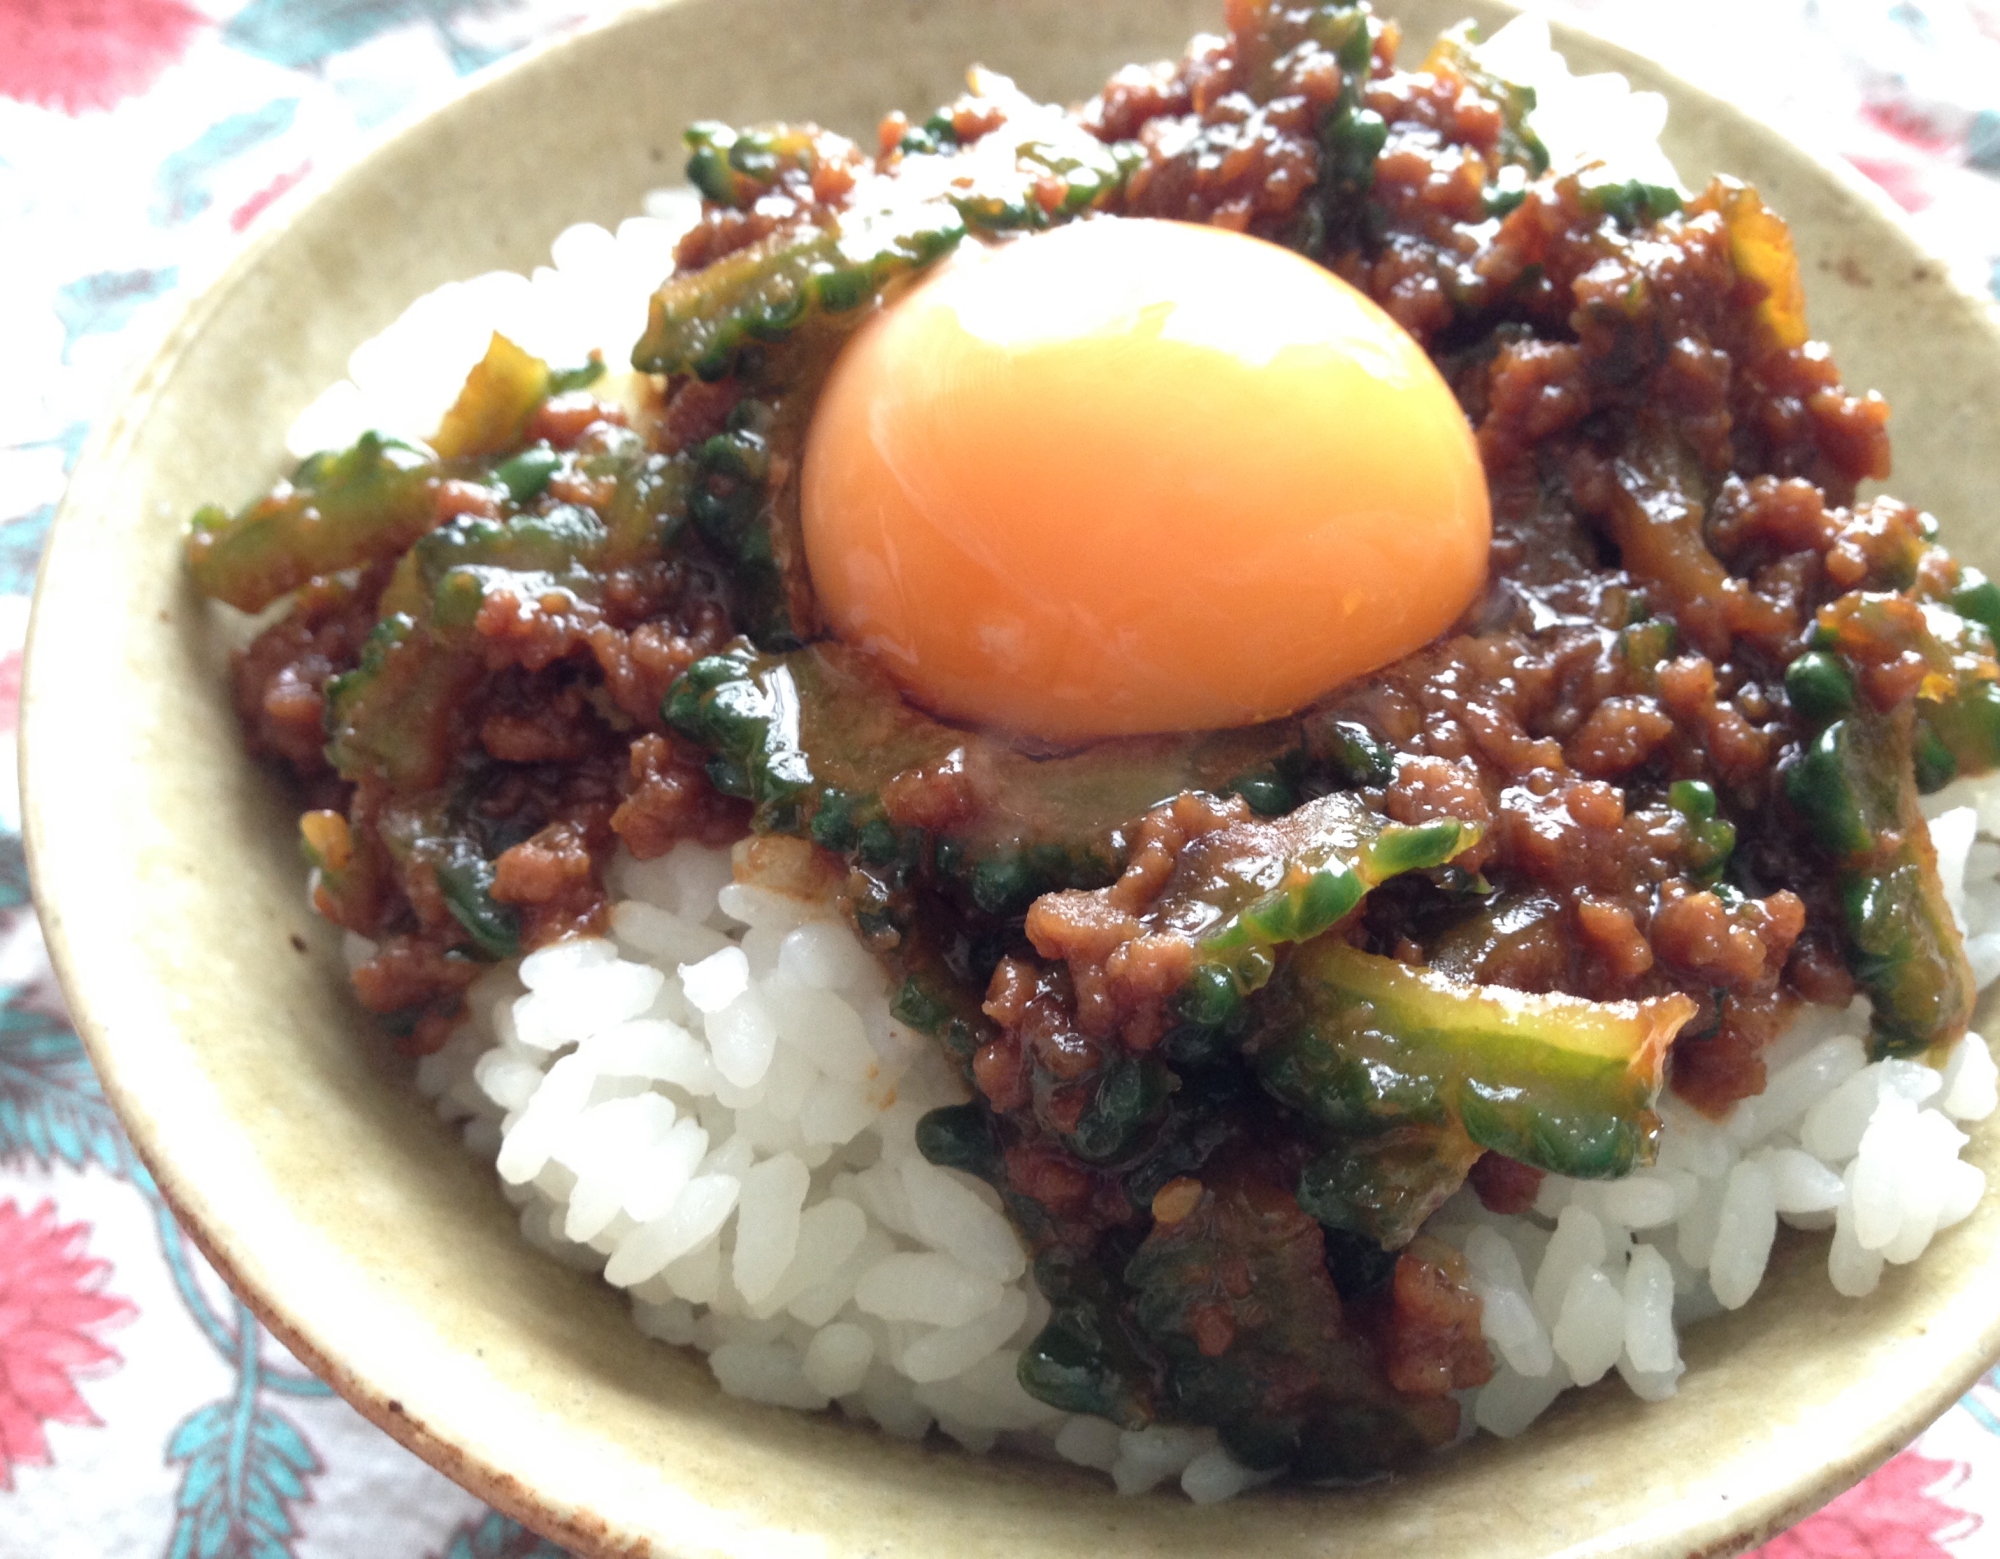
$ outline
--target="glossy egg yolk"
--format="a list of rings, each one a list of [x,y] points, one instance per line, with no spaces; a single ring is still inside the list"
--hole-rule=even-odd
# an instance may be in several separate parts
[[[1370,301],[1317,264],[1271,243],[1206,226],[1103,218],[990,247],[968,247],[865,325],[837,359],[806,439],[801,492],[806,559],[828,629],[872,654],[918,703],[946,717],[1057,741],[1237,726],[1279,716],[1436,638],[1467,606],[1484,580],[1491,524],[1486,484],[1467,419],[1423,350]]]

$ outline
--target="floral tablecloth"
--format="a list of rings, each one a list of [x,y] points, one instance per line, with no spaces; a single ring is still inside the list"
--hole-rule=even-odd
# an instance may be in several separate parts
[[[385,120],[450,93],[464,74],[589,20],[581,0],[0,0],[0,1559],[495,1559],[561,1559],[554,1547],[492,1512],[380,1435],[282,1353],[184,1241],[107,1108],[50,979],[25,879],[12,774],[20,656],[35,561],[68,472],[123,363],[186,292],[214,273],[261,211],[310,174],[354,155]],[[1797,134],[1846,156],[1891,193],[1930,242],[1974,286],[2000,291],[2000,0],[1550,0],[1697,80],[1786,121]],[[2000,1381],[1991,1376],[1913,1445],[1857,1489],[1765,1548],[1770,1559],[1938,1559],[2000,1552]]]

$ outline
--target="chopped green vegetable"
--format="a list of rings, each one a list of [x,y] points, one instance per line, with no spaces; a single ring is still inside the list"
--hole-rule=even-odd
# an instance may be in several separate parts
[[[1680,213],[1685,208],[1682,197],[1677,189],[1633,179],[1621,182],[1584,182],[1580,188],[1580,194],[1586,206],[1610,216],[1624,228],[1634,230],[1653,224],[1668,216]]]
[[[1786,795],[1821,849],[1834,857],[1851,969],[1874,1005],[1873,1041],[1880,1054],[1916,1054],[1956,1039],[1969,1021],[1974,990],[1960,939],[1945,899],[1917,796],[1961,773],[1983,773],[2000,762],[2000,674],[1988,629],[1944,605],[1893,591],[1852,591],[1818,613],[1813,630],[1812,675],[1858,683],[1854,664],[1911,666],[1921,673],[1915,699],[1884,713],[1853,690],[1843,711],[1836,698],[1818,700],[1819,719],[1838,715],[1818,729],[1785,774]]]
[[[2000,764],[2000,685],[1981,680],[1965,687],[1954,696],[1938,702],[1921,701],[1915,737],[1919,762],[1919,790],[1930,794],[1960,774],[1984,774]]]
[[[1958,763],[1951,746],[1928,720],[1918,719],[1913,731],[1913,763],[1915,780],[1920,794],[1933,794],[1947,785],[1958,775]]]
[[[935,1108],[919,1119],[916,1130],[916,1144],[925,1159],[935,1165],[956,1169],[991,1182],[1000,1172],[1000,1151],[989,1110],[977,1102]]]
[[[1154,805],[1189,790],[1220,791],[1256,759],[1270,762],[1299,748],[1299,727],[1290,721],[1241,731],[1108,741],[1072,755],[1037,759],[1002,740],[944,725],[914,709],[865,657],[835,643],[775,655],[741,646],[696,663],[672,688],[662,712],[670,727],[711,751],[710,777],[724,793],[752,801],[759,830],[806,837],[839,849],[872,837],[884,856],[903,856],[885,798],[891,780],[951,761],[961,763],[970,802],[965,822],[936,822],[919,831],[934,839],[937,873],[991,915],[1019,914],[1038,895],[1061,887],[1095,887],[1115,877],[1124,828]]]
[[[391,804],[383,815],[379,833],[393,857],[406,867],[418,865],[430,867],[443,902],[471,939],[479,957],[497,961],[517,956],[521,950],[517,911],[490,896],[495,877],[492,843],[472,804],[473,790],[466,784],[405,796]]]
[[[190,521],[185,547],[191,573],[201,591],[245,611],[258,611],[309,581],[399,557],[435,526],[437,483],[453,475],[495,483],[519,506],[540,495],[562,460],[545,442],[512,454],[532,413],[572,375],[552,375],[546,364],[495,333],[428,449],[367,432],[347,451],[318,453],[302,463],[291,480],[232,518],[210,505]],[[602,364],[593,364],[583,382],[596,378]],[[387,611],[408,610],[411,603],[402,600]]]
[[[1918,691],[1916,748],[1920,762],[1920,790],[1935,790],[1959,774],[1978,775],[2000,766],[2000,664],[1995,663],[1992,632],[1980,621],[1931,602],[1921,606],[1920,627],[1914,627],[1906,642],[1924,657],[1928,671]]]
[[[620,529],[615,533],[590,509],[560,502],[493,520],[465,514],[429,530],[408,547],[380,601],[381,621],[365,643],[357,666],[326,683],[328,758],[346,779],[380,778],[400,788],[427,789],[443,783],[462,694],[481,674],[474,626],[485,603],[496,595],[529,605],[557,601],[588,609],[600,600],[609,568],[661,555],[676,526],[681,485],[670,478],[667,461],[630,448],[611,511]]]
[[[1059,142],[1035,139],[1018,147],[1018,156],[1025,168],[1042,170],[1062,181],[1066,191],[1049,220],[1056,221],[1076,216],[1090,209],[1103,206],[1120,191],[1133,171],[1143,162],[1143,153],[1135,142],[1103,143],[1092,137],[1072,137]]]
[[[1260,816],[1279,816],[1294,809],[1300,801],[1295,782],[1276,764],[1257,771],[1237,776],[1225,785],[1224,792],[1240,796]]]
[[[781,406],[747,396],[732,410],[726,429],[706,440],[694,453],[692,484],[686,498],[687,514],[701,534],[726,561],[741,598],[746,627],[765,643],[777,649],[797,642],[796,621],[808,608],[794,609],[794,595],[809,600],[810,590],[802,578],[795,581],[780,554],[777,513],[770,485],[772,444],[780,435]],[[787,546],[787,558],[800,550]]]
[[[309,866],[317,873],[313,889],[313,900],[331,919],[348,928],[371,925],[375,902],[380,889],[378,854],[368,849],[365,841],[358,846],[346,816],[331,810],[306,811],[300,818],[301,847]]]
[[[1378,1375],[1368,1349],[1348,1324],[1326,1265],[1323,1234],[1292,1197],[1289,1186],[1263,1167],[1238,1161],[1209,1165],[1194,1209],[1169,1223],[1157,1221],[1126,1267],[1139,1329],[1168,1362],[1173,1402],[1196,1421],[1216,1425],[1231,1453],[1255,1468],[1291,1465],[1309,1475],[1359,1475],[1404,1461],[1426,1448],[1426,1437]]]
[[[1853,708],[1856,695],[1852,676],[1843,660],[1837,655],[1818,650],[1811,650],[1795,658],[1786,669],[1784,680],[1787,697],[1802,719],[1815,724],[1835,718]]]
[[[1814,647],[1795,659],[1785,673],[1788,696],[1801,717],[1815,727],[1855,709],[1858,697],[1850,658],[1868,664],[1913,664],[1921,675],[1916,690],[1917,720],[1911,742],[1920,792],[1934,791],[1960,774],[1980,774],[2000,765],[2000,665],[1995,662],[1992,633],[1983,623],[1944,604],[1894,590],[1852,591],[1818,613],[1811,633]],[[1975,607],[1987,586],[1982,579],[1961,577],[1949,600],[1967,596]]]
[[[1211,1026],[1224,1022],[1272,977],[1279,949],[1318,937],[1353,912],[1370,889],[1394,875],[1443,865],[1478,842],[1479,826],[1448,818],[1417,826],[1393,824],[1348,793],[1335,793],[1308,803],[1283,817],[1233,824],[1187,845],[1166,888],[1147,913],[1147,922],[1191,937],[1195,950],[1194,971],[1182,1007],[1190,1021]]]
[[[1423,1221],[1464,1183],[1466,1175],[1483,1152],[1454,1120],[1391,1126],[1374,1135],[1344,1138],[1337,1147],[1306,1165],[1297,1188],[1298,1205],[1326,1228],[1362,1237],[1384,1250],[1399,1250],[1415,1237]]]
[[[607,369],[600,354],[593,352],[589,360],[578,367],[551,371],[549,377],[549,395],[553,397],[588,388],[602,378]]]
[[[653,453],[634,435],[629,443],[580,462],[584,476],[595,478],[612,477],[617,484],[612,497],[601,513],[607,536],[601,563],[605,569],[631,568],[672,554],[688,515],[694,471],[685,456]]]
[[[1962,944],[1939,891],[1934,860],[1926,842],[1920,849],[1902,852],[1903,857],[1876,869],[1843,874],[1841,904],[1852,945],[1854,974],[1875,1005],[1871,1039],[1878,1054],[1914,1055],[1943,1049],[1964,1033],[1970,1019],[1975,992]]]
[[[904,159],[894,178],[868,183],[838,216],[796,223],[691,274],[669,279],[653,297],[646,331],[634,349],[632,363],[643,371],[718,379],[741,370],[746,348],[783,342],[809,321],[856,314],[894,281],[924,269],[952,250],[970,231],[991,234],[1064,222],[1113,202],[1143,155],[1133,143],[1107,145],[1041,105],[1022,99],[1008,106],[1033,124],[1011,131],[1011,119],[974,146],[960,149],[945,114],[903,140]],[[707,122],[689,131],[689,177],[711,201],[746,209],[789,167],[809,169],[815,156],[813,132],[784,126],[738,132]],[[1052,207],[1042,197],[1052,179],[1063,187]]]
[[[1387,140],[1388,126],[1382,116],[1367,106],[1365,92],[1379,24],[1366,5],[1328,4],[1316,8],[1307,25],[1316,42],[1333,50],[1342,68],[1342,89],[1322,121],[1319,132],[1320,166],[1315,198],[1308,207],[1312,220],[1305,247],[1314,254],[1356,232],[1366,220],[1367,198],[1374,185],[1375,165]]]
[[[1377,740],[1364,724],[1351,720],[1331,720],[1311,719],[1307,725],[1307,739],[1312,756],[1327,765],[1341,782],[1348,786],[1385,786],[1394,778],[1396,757],[1394,748]]]
[[[1803,346],[1808,336],[1803,285],[1794,244],[1788,226],[1765,206],[1757,191],[1733,179],[1718,176],[1696,202],[1696,211],[1715,211],[1722,215],[1729,236],[1731,257],[1739,275],[1763,287],[1765,295],[1757,307],[1756,319],[1771,346],[1785,351]]]
[[[423,790],[444,783],[451,752],[450,718],[478,670],[469,658],[442,652],[427,629],[400,612],[384,618],[365,641],[357,667],[328,681],[325,694],[329,761],[347,779],[379,778],[400,789]]]
[[[898,144],[898,149],[906,155],[918,155],[933,154],[955,148],[960,144],[953,115],[944,110],[938,110],[922,125],[905,130]]]
[[[561,456],[544,440],[529,447],[503,461],[495,468],[494,477],[517,505],[525,505],[540,495],[561,465]]]
[[[1874,1005],[1872,1041],[1878,1055],[1916,1055],[1955,1040],[1969,1023],[1975,992],[1963,948],[1938,877],[1934,852],[1918,804],[1913,762],[1914,717],[1907,708],[1887,716],[1864,706],[1833,722],[1818,734],[1786,772],[1786,794],[1820,847],[1834,858],[1851,969]]]
[[[1622,1175],[1648,1158],[1659,1124],[1652,1112],[1668,1044],[1694,1011],[1693,1001],[1679,994],[1637,1002],[1599,1003],[1561,994],[1535,995],[1501,987],[1469,985],[1359,950],[1329,936],[1295,952],[1246,1045],[1261,1080],[1278,1098],[1311,1116],[1346,1143],[1413,1126],[1438,1130],[1437,1148],[1456,1153],[1453,1127],[1477,1145],[1538,1168],[1582,1179]],[[1372,1220],[1387,1224],[1396,1186],[1377,1187]],[[1398,1175],[1418,1185],[1404,1161],[1388,1156]]]
[[[1717,816],[1717,797],[1712,787],[1703,780],[1675,781],[1669,788],[1668,805],[1687,819],[1689,848],[1687,857],[1689,873],[1695,881],[1709,885],[1719,879],[1733,854],[1737,838],[1735,825]]]
[[[1655,617],[1631,624],[1619,632],[1619,653],[1633,674],[1636,684],[1645,691],[1656,690],[1658,668],[1677,654],[1679,643],[1678,628],[1671,618]]]
[[[1503,112],[1503,126],[1499,146],[1504,171],[1517,169],[1528,178],[1540,177],[1550,166],[1549,154],[1532,126],[1531,117],[1538,103],[1535,88],[1511,82],[1486,69],[1478,56],[1475,26],[1468,22],[1445,32],[1434,47],[1432,59],[1450,62],[1481,94],[1499,104]]]
[[[1125,1306],[1116,1278],[1091,1257],[1054,1245],[1037,1256],[1034,1269],[1035,1285],[1051,1305],[1051,1319],[1020,1356],[1017,1378],[1031,1396],[1065,1411],[1094,1414],[1134,1430],[1151,1423],[1160,1400],[1164,1369],[1156,1354],[1125,1318]]]
[[[1146,1128],[1155,1123],[1176,1083],[1175,1076],[1155,1056],[1114,1054],[1098,1075],[1089,1105],[1072,1128],[1063,1134],[1064,1143],[1085,1163],[1110,1164],[1127,1158],[1137,1147]]]
[[[494,865],[461,837],[440,850],[433,867],[441,895],[454,917],[461,923],[483,955],[497,961],[517,956],[520,951],[519,919],[513,908],[499,904],[490,896],[495,877]]]
[[[552,375],[548,364],[526,352],[496,331],[482,360],[474,366],[452,407],[447,412],[432,442],[440,457],[449,460],[502,454],[517,447],[529,418],[552,394]]]
[[[406,612],[444,629],[468,629],[487,591],[499,587],[528,602],[558,591],[577,601],[597,600],[603,586],[599,566],[609,532],[593,511],[571,504],[553,504],[544,510],[493,520],[461,515],[429,532],[411,547],[384,597],[385,612]]]
[[[1624,453],[1614,466],[1617,480],[1609,490],[1610,505],[1599,519],[1618,550],[1622,566],[1644,585],[1656,588],[1667,609],[1700,641],[1694,625],[1712,618],[1716,603],[1734,597],[1753,602],[1742,582],[1734,579],[1707,544],[1704,526],[1711,482],[1698,459],[1671,427],[1657,419],[1644,420]],[[1627,658],[1635,670],[1650,674],[1673,651],[1676,641],[1668,619],[1659,617],[1626,632],[1647,649]],[[1656,641],[1654,623],[1666,624]]]
[[[810,315],[847,313],[873,298],[890,278],[922,269],[953,248],[965,235],[965,222],[951,202],[936,198],[898,208],[845,213],[833,228],[806,226],[785,230],[688,275],[670,279],[652,297],[647,326],[631,356],[640,371],[669,374],[690,373],[711,381],[732,373],[745,346],[783,340]]]
[[[682,133],[690,154],[686,167],[687,179],[711,202],[745,211],[777,183],[780,174],[788,169],[810,172],[817,159],[815,140],[820,133],[806,126],[770,125],[740,132],[716,121],[700,121]]]
[[[2000,587],[1979,570],[1965,565],[1960,571],[1958,583],[1947,597],[1947,604],[1962,617],[1981,624],[1996,641],[2000,641]]]
[[[980,999],[915,937],[899,945],[897,961],[905,977],[891,1004],[891,1015],[915,1030],[944,1043],[960,1061],[968,1061],[998,1030],[980,1009]]]
[[[1697,780],[1674,781],[1669,787],[1668,802],[1672,808],[1693,822],[1703,822],[1716,818],[1717,798],[1713,787],[1706,782]]]
[[[432,452],[369,432],[346,452],[315,455],[302,464],[292,479],[232,518],[213,505],[199,510],[190,523],[185,547],[190,571],[202,592],[245,612],[256,612],[312,579],[398,556],[434,523],[433,492],[441,471]]]

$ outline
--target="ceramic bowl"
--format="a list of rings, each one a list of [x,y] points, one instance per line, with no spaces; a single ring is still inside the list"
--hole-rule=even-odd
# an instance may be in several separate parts
[[[1483,1439],[1395,1480],[1340,1492],[1281,1487],[1202,1509],[1173,1494],[1126,1499],[1079,1470],[895,1441],[831,1416],[808,1417],[724,1398],[699,1359],[641,1337],[613,1292],[526,1247],[489,1171],[470,1161],[413,1090],[409,1068],[347,995],[334,932],[307,913],[290,804],[272,775],[245,759],[206,616],[179,569],[179,525],[201,500],[245,501],[280,471],[284,429],[358,344],[433,285],[498,266],[528,269],[569,222],[614,222],[680,171],[679,129],[694,118],[810,117],[862,136],[887,107],[922,111],[954,94],[966,63],[981,59],[1047,97],[1078,100],[1122,61],[1176,55],[1191,32],[1220,25],[1220,0],[687,0],[621,17],[492,76],[287,209],[187,311],[93,440],[56,522],[35,605],[25,698],[26,831],[49,942],[79,1028],[139,1151],[196,1241],[274,1332],[372,1420],[465,1486],[581,1554],[889,1556],[1315,1555],[1674,1556],[1731,1554],[1798,1518],[1906,1443],[2000,1354],[2000,1195],[1858,1304],[1832,1293],[1821,1240],[1783,1243],[1757,1303],[1693,1331],[1680,1395],[1648,1408],[1614,1382],[1566,1400],[1517,1442]],[[1815,331],[1834,343],[1851,384],[1879,386],[1897,407],[1898,491],[1938,512],[1961,552],[2000,573],[2000,334],[1859,183],[1637,57],[1566,31],[1558,37],[1580,69],[1615,68],[1672,99],[1668,149],[1692,183],[1721,168],[1750,177],[1792,221],[1806,265]],[[1417,49],[1442,23],[1503,13],[1480,0],[1389,0]],[[2000,1129],[1985,1129],[1971,1154],[2000,1171]]]

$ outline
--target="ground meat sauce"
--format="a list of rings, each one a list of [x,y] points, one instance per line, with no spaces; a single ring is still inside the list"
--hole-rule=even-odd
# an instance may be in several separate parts
[[[655,373],[642,406],[615,403],[497,342],[431,451],[373,442],[313,462],[242,516],[198,515],[189,554],[202,587],[247,611],[292,602],[236,661],[236,696],[251,747],[298,775],[321,912],[377,943],[354,987],[419,1052],[440,1044],[484,962],[604,924],[606,860],[757,831],[760,876],[839,886],[849,916],[903,984],[896,1011],[962,1059],[976,1100],[925,1119],[919,1145],[1000,1189],[1055,1312],[1021,1374],[1042,1399],[1137,1425],[1158,1416],[1216,1424],[1239,1458],[1311,1473],[1367,1473],[1454,1436],[1459,1392],[1491,1374],[1464,1260],[1416,1225],[1467,1179],[1491,1208],[1525,1210],[1543,1172],[1618,1174],[1648,1154],[1661,1061],[1680,1096],[1714,1114],[1763,1086],[1762,1052],[1799,1002],[1872,998],[1877,1052],[1920,1054],[1963,1032],[1971,991],[1915,795],[1992,762],[2000,730],[1992,648],[2000,592],[1935,547],[1929,517],[1855,487],[1890,470],[1884,403],[1846,391],[1825,349],[1806,339],[1788,235],[1748,188],[1720,179],[1699,196],[1545,172],[1518,93],[1448,38],[1419,70],[1397,67],[1397,29],[1356,5],[1230,0],[1228,36],[1198,39],[1179,66],[1124,69],[1072,119],[1063,155],[993,157],[1014,103],[980,88],[920,126],[892,114],[874,160],[823,131],[695,129],[690,175],[708,198],[634,360]],[[1161,739],[1050,759],[912,711],[852,654],[814,640],[791,481],[814,390],[854,322],[938,252],[1089,213],[1206,221],[1301,248],[1370,295],[1434,355],[1475,427],[1495,506],[1489,583],[1453,634],[1237,745]],[[865,262],[828,260],[822,233],[884,187],[915,191],[892,245]],[[1166,774],[1125,817],[1064,814],[1061,775],[1093,764],[1116,776]],[[1312,866],[1249,908],[1218,886],[1261,860]],[[1535,1072],[1535,1058],[1610,1055],[1609,1069]],[[798,732],[771,717],[774,677],[803,711]]]

